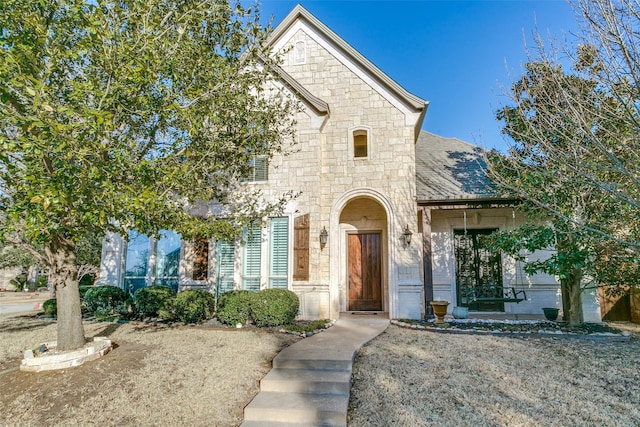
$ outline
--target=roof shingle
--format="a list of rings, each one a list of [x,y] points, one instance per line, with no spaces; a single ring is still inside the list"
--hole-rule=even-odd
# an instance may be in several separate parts
[[[484,156],[484,149],[454,138],[446,138],[422,130],[415,145],[416,155],[416,187],[418,203],[422,202],[455,201],[500,198],[494,186],[489,179],[486,172],[487,167]]]

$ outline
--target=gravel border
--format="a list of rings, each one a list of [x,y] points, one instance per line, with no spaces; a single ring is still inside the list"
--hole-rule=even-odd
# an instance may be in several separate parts
[[[537,331],[508,331],[497,329],[493,330],[471,329],[458,329],[454,327],[447,328],[437,327],[419,324],[412,324],[395,319],[391,319],[390,324],[407,329],[423,330],[430,332],[448,334],[471,335],[506,336],[515,337],[528,337],[551,338],[566,338],[590,340],[609,342],[628,342],[631,338],[631,333],[627,331],[622,331],[618,334],[605,332],[605,333],[600,332],[585,334],[555,330],[550,330],[540,329]],[[500,323],[500,321],[493,321],[492,319],[491,323]],[[516,324],[514,323],[507,323],[510,325]]]

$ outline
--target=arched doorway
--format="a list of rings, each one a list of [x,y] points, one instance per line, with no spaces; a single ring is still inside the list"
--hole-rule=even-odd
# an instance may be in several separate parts
[[[369,197],[361,196],[349,200],[340,213],[339,222],[344,251],[342,280],[344,284],[342,300],[344,304],[341,310],[354,311],[386,311],[388,306],[387,298],[388,286],[386,279],[388,274],[387,259],[387,214],[383,206],[377,201]]]

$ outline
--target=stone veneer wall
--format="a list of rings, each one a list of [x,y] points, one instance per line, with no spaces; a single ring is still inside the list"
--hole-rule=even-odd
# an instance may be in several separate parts
[[[282,68],[313,94],[329,104],[330,116],[318,126],[318,118],[307,110],[306,117],[298,117],[298,152],[289,157],[274,161],[276,168],[270,176],[269,189],[275,195],[289,189],[301,192],[293,210],[297,214],[310,213],[311,240],[310,257],[310,281],[294,283],[293,289],[303,297],[303,313],[335,316],[336,311],[345,310],[344,303],[346,284],[342,266],[346,261],[343,251],[336,254],[336,247],[329,245],[321,252],[317,236],[324,225],[330,232],[330,239],[344,239],[344,235],[336,230],[329,230],[329,224],[341,214],[334,208],[344,194],[351,192],[358,198],[357,189],[375,191],[388,201],[389,206],[387,231],[396,235],[385,237],[394,243],[387,247],[388,263],[386,307],[405,317],[417,317],[421,316],[422,286],[420,271],[421,264],[419,242],[407,249],[395,244],[403,228],[408,224],[415,234],[418,228],[415,201],[415,120],[396,106],[391,96],[369,82],[343,58],[337,58],[311,30],[298,29],[279,45],[285,50],[302,40],[306,47],[306,62],[297,65],[294,60],[294,48],[285,54]],[[351,134],[356,127],[369,130],[369,156],[365,159],[353,159]],[[330,313],[324,310],[330,290]],[[397,285],[406,285],[400,298]]]

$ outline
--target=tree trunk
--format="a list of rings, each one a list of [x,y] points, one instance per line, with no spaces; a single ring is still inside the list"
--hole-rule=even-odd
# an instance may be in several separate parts
[[[571,294],[570,287],[567,279],[561,281],[560,279],[562,304],[563,318],[564,321],[568,322],[571,310],[571,307],[570,292]]]
[[[75,246],[73,242],[60,236],[56,236],[50,244],[47,251],[50,267],[49,279],[56,291],[57,307],[57,349],[65,351],[77,349],[83,347],[85,343],[84,331],[82,321],[81,308],[78,285],[78,269],[75,254]]]
[[[566,285],[562,285],[563,291],[563,305],[566,298],[569,306],[568,313],[565,311],[564,319],[571,326],[582,324],[584,320],[583,315],[581,296],[582,291],[581,287],[582,271],[581,269],[573,269],[567,276],[565,280]]]

